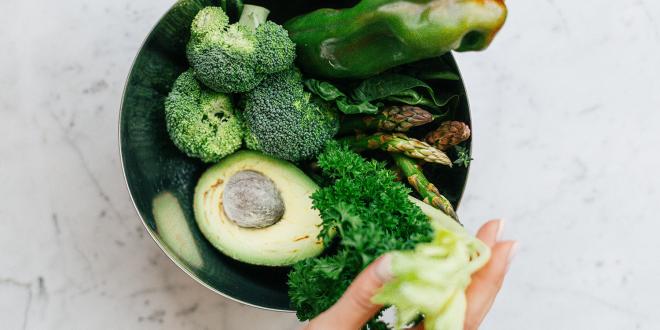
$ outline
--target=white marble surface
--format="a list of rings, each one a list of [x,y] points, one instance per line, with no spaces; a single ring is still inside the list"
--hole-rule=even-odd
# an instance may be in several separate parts
[[[510,19],[494,44],[485,53],[457,55],[472,103],[475,161],[460,214],[471,229],[485,219],[500,216],[508,220],[505,235],[523,243],[505,287],[483,329],[657,329],[660,318],[657,313],[660,271],[658,233],[660,146],[660,5],[657,1],[547,0],[509,0]],[[294,315],[271,313],[244,307],[213,294],[190,279],[162,254],[145,232],[131,204],[122,179],[117,147],[117,118],[121,92],[130,63],[144,36],[171,3],[167,0],[98,1],[80,0],[37,1],[1,0],[0,5],[0,269],[0,317],[3,329],[290,329],[297,325]]]

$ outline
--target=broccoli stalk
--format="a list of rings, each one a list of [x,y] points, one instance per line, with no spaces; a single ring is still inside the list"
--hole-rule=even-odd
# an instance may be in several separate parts
[[[267,75],[284,70],[291,66],[295,58],[295,46],[288,36],[288,32],[281,26],[267,20],[269,12],[266,8],[250,5],[245,5],[239,23],[229,24],[229,19],[220,7],[206,7],[198,13],[192,23],[191,30],[191,38],[187,46],[187,56],[196,78],[210,88],[218,92],[231,93],[247,92],[257,86]]]
[[[269,10],[263,7],[252,5],[245,5],[242,13],[238,22],[238,24],[244,26],[249,29],[253,32],[256,32],[257,27],[267,21],[267,18],[270,12]]]

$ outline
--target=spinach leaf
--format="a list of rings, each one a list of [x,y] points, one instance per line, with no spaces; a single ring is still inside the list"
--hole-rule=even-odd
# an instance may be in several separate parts
[[[420,72],[415,76],[421,79],[430,80],[451,80],[456,81],[460,80],[460,76],[457,74],[451,71],[436,71],[432,72]]]
[[[406,65],[399,72],[407,74],[422,80],[446,80],[459,81],[460,77],[455,68],[449,63],[448,64],[444,57],[437,57],[416,62]]]
[[[346,95],[342,92],[336,87],[328,82],[316,80],[317,79],[308,79],[303,82],[306,88],[310,91],[326,101],[333,101],[342,98],[346,98]]]
[[[372,77],[360,82],[350,95],[344,92],[331,83],[314,79],[307,79],[304,84],[308,90],[327,101],[334,101],[341,112],[345,114],[374,114],[378,112],[378,108],[383,102],[387,101],[425,107],[436,112],[450,108],[458,102],[459,95],[454,93],[440,93],[436,91],[429,85],[416,77],[406,74],[389,72]],[[407,68],[413,71],[419,70],[419,75],[432,79],[458,79],[458,75],[443,65],[439,68],[437,64],[433,70],[423,71],[421,67],[413,66]]]
[[[405,103],[405,104],[425,106],[433,110],[439,110],[449,104],[455,98],[459,96],[455,94],[441,95],[433,90],[434,89],[423,81],[411,76],[397,73],[385,73],[365,80],[354,90],[352,96],[356,101],[363,102],[369,102],[377,100],[384,100]]]
[[[311,79],[307,79],[304,83],[305,87],[311,92],[326,101],[335,101],[338,108],[343,114],[374,114],[378,112],[378,104],[374,104],[368,101],[354,102],[345,94],[335,86],[328,82]]]
[[[412,89],[401,92],[400,94],[387,97],[385,100],[399,102],[411,105],[425,106],[435,110],[446,107],[454,102],[458,101],[459,95],[454,94],[446,95],[435,95],[431,98],[425,97],[424,94],[418,92]]]

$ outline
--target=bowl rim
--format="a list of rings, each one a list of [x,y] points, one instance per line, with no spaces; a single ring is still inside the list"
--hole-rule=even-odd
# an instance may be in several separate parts
[[[211,286],[201,279],[178,260],[172,256],[157,237],[156,233],[149,227],[139,210],[132,193],[126,172],[122,147],[122,115],[127,91],[132,73],[138,58],[155,29],[172,9],[179,4],[177,0],[165,12],[150,29],[148,34],[142,41],[133,59],[128,72],[122,93],[117,125],[118,149],[123,179],[125,188],[130,198],[133,208],[140,220],[152,239],[160,249],[175,265],[198,283],[210,290],[223,297],[238,303],[264,310],[277,312],[294,313],[296,310],[288,309],[281,309],[266,307],[247,302],[231,296],[218,290]]]
[[[135,201],[129,184],[124,161],[122,146],[122,115],[127,91],[132,74],[138,58],[155,29],[172,9],[177,6],[179,1],[175,1],[156,22],[152,26],[147,35],[141,42],[129,68],[122,92],[117,124],[118,150],[124,186],[127,191],[135,212],[152,239],[160,249],[178,268],[184,272],[197,283],[223,297],[235,302],[262,310],[287,313],[295,313],[296,311],[292,309],[282,309],[266,307],[251,303],[242,300],[231,296],[215,288],[208,284],[191,271],[181,262],[171,255],[158,238],[156,233],[151,229],[144,219]],[[464,101],[468,110],[468,119],[471,129],[473,120],[470,109],[469,99],[467,96],[467,92],[460,69],[453,55],[453,52],[449,52],[457,73],[460,79],[459,82],[464,93]],[[460,194],[455,207],[458,210],[464,195],[465,189],[469,180],[471,166],[466,167],[465,181],[461,187]],[[468,154],[472,156],[472,149],[473,129],[471,131]]]

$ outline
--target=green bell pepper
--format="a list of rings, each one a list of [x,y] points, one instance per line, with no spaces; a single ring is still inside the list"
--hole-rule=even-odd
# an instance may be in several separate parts
[[[480,50],[488,46],[505,21],[507,10],[503,0],[362,0],[355,7],[343,9],[321,9],[291,19],[285,25],[292,40],[297,44],[298,64],[306,73],[327,78],[363,78],[379,73],[396,66],[441,55],[451,50],[463,51]]]

